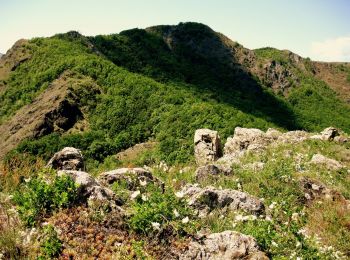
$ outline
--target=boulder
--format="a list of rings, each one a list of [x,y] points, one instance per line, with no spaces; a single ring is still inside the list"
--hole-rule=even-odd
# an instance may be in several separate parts
[[[191,207],[195,209],[200,217],[204,217],[214,209],[220,209],[232,211],[238,210],[242,210],[256,215],[263,213],[265,208],[263,203],[259,199],[252,196],[246,193],[239,191],[228,189],[218,189],[211,186],[201,188],[196,185],[188,185],[184,186],[180,193],[184,195],[183,196],[188,198],[188,202]]]
[[[266,132],[266,136],[275,140],[279,139],[277,138],[283,135],[283,133],[275,129],[271,128],[269,128]]]
[[[310,134],[305,131],[295,130],[297,131],[290,131],[285,133],[278,137],[277,142],[284,143],[289,143],[294,144],[302,142],[308,139]]]
[[[304,195],[307,201],[312,201],[316,199],[321,199],[340,200],[345,200],[345,198],[338,192],[334,190],[328,188],[322,183],[318,181],[310,179],[310,178],[305,177],[300,180],[300,182],[301,186],[304,192]]]
[[[347,143],[349,140],[350,139],[345,136],[341,135],[342,136],[338,136],[334,137],[333,141],[338,143],[343,144]]]
[[[262,131],[258,129],[250,128],[246,128],[236,127],[234,131],[234,136],[228,138],[225,144],[224,149],[224,155],[229,155],[227,154],[238,156],[243,155],[245,151],[260,151],[266,148],[266,146],[270,144],[273,140],[273,138],[268,136]]]
[[[338,137],[339,135],[339,130],[333,127],[329,127],[325,129],[319,134],[314,135],[309,138],[312,139],[317,139],[327,141],[331,141],[335,139],[335,137]]]
[[[339,136],[339,130],[333,127],[329,127],[325,129],[320,133],[323,138],[321,139],[330,141],[332,140],[337,136]]]
[[[47,165],[47,167],[48,167],[59,170],[73,170],[77,171],[80,170],[84,170],[85,166],[84,165],[84,160],[81,151],[75,148],[71,147],[65,147],[60,151],[54,154],[54,155],[49,161]]]
[[[247,259],[264,260],[269,259],[264,253],[260,251],[256,241],[253,237],[242,234],[237,232],[231,231],[225,231],[220,233],[215,233],[204,236],[196,240],[191,241],[188,246],[186,250],[180,254],[179,259],[184,260],[190,260],[194,259],[201,260],[205,260],[209,259],[213,260],[236,259]]]
[[[116,182],[120,183],[122,182],[127,185],[127,189],[131,191],[135,191],[141,186],[145,186],[149,184],[154,184],[164,189],[164,183],[158,179],[153,176],[151,172],[142,168],[121,168],[106,172],[100,174],[99,179],[101,182],[107,185],[110,185]]]
[[[215,161],[222,155],[221,148],[220,138],[217,131],[215,131],[208,129],[199,129],[195,131],[194,142],[195,158],[198,166],[202,166]]]
[[[207,165],[198,167],[195,173],[195,177],[197,181],[204,180],[208,178],[217,176],[221,174],[222,172],[220,169],[220,168],[213,164],[211,164]]]
[[[71,170],[58,170],[58,176],[70,176],[78,187],[79,188],[79,192],[82,198],[87,199],[87,201],[95,200],[111,202],[111,206],[116,199],[115,195],[113,191],[103,186],[89,174],[87,172]]]
[[[310,162],[312,164],[317,165],[321,165],[325,166],[328,170],[333,170],[337,171],[342,169],[343,167],[343,165],[337,161],[333,159],[328,158],[324,156],[321,154],[314,154]]]

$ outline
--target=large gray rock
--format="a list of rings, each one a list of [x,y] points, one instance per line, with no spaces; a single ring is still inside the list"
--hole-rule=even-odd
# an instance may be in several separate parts
[[[256,240],[252,237],[237,232],[231,231],[223,231],[225,232],[211,234],[190,242],[187,249],[179,256],[179,260],[213,260],[246,259],[265,260],[269,258],[263,253],[259,249]]]
[[[54,154],[54,155],[49,161],[47,165],[47,167],[60,170],[84,170],[85,166],[84,165],[84,160],[81,151],[75,148],[71,147],[65,147],[60,151]]]
[[[228,211],[242,210],[254,214],[258,215],[264,212],[265,207],[261,200],[243,192],[229,189],[218,189],[210,186],[203,188],[197,187],[199,186],[189,184],[183,187],[181,194],[188,199],[189,206],[195,209],[200,217],[204,217],[213,210],[215,209],[230,210]]]
[[[333,127],[329,127],[325,129],[319,134],[314,135],[309,138],[312,139],[317,139],[326,141],[330,141],[334,140],[335,137],[339,136],[339,130]]]
[[[94,200],[105,201],[113,203],[116,199],[115,195],[113,191],[103,186],[89,174],[85,172],[81,171],[69,170],[61,170],[56,173],[60,176],[70,176],[78,187],[81,196],[89,201]]]
[[[273,141],[273,137],[267,135],[262,131],[258,129],[250,128],[246,128],[236,127],[234,131],[234,136],[228,138],[224,148],[224,154],[226,155],[228,154],[238,156],[243,155],[247,151],[260,151],[264,149]]]
[[[300,143],[308,139],[309,139],[310,135],[308,132],[304,131],[297,130],[295,131],[290,131],[285,133],[278,137],[277,142],[282,143],[288,143],[295,144]]]
[[[217,131],[215,131],[207,129],[198,129],[195,133],[194,140],[194,144],[195,156],[196,162],[198,166],[202,166],[215,161],[222,155],[220,140],[220,138]]]
[[[149,184],[154,184],[164,189],[164,183],[158,179],[153,176],[151,172],[145,169],[141,168],[121,168],[106,172],[100,174],[99,179],[103,184],[110,185],[116,182],[126,184],[128,190],[133,191],[137,190],[141,186],[145,186]]]
[[[314,154],[310,162],[312,164],[317,165],[321,165],[325,167],[329,170],[333,170],[337,171],[342,169],[344,166],[339,162],[333,159],[328,158],[324,156],[321,154]]]
[[[325,140],[331,141],[332,140],[337,136],[339,136],[339,130],[337,128],[331,127],[329,127],[325,129],[321,132],[322,139]]]

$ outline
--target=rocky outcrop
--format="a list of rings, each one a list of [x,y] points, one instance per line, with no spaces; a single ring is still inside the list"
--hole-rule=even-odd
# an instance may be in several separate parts
[[[339,136],[339,130],[333,127],[329,127],[325,129],[319,134],[315,135],[314,135],[309,138],[314,139],[318,139],[327,141],[331,141],[334,140],[335,137]]]
[[[69,130],[81,131],[83,129],[74,129],[78,122],[84,122],[83,106],[80,102],[81,88],[84,87],[84,94],[86,90],[93,95],[90,96],[96,95],[99,91],[97,85],[89,78],[83,76],[79,76],[72,73],[66,72],[48,86],[46,90],[39,95],[31,104],[25,106],[18,110],[16,114],[9,120],[0,125],[0,135],[2,139],[0,143],[0,159],[9,151],[17,146],[23,140],[29,138],[39,138],[54,132],[63,133]],[[82,81],[84,85],[80,85]],[[88,101],[93,103],[93,100]]]
[[[341,134],[338,129],[331,127],[324,129],[320,134],[312,135],[305,131],[296,130],[283,133],[275,129],[271,128],[264,132],[258,129],[236,127],[232,137],[228,137],[224,147],[224,153],[222,157],[218,158],[218,153],[215,153],[213,148],[214,146],[212,142],[218,134],[214,131],[200,129],[196,131],[195,142],[199,145],[195,149],[196,160],[198,164],[202,166],[206,164],[214,165],[210,168],[198,168],[196,175],[199,179],[205,175],[204,170],[209,174],[206,175],[218,175],[218,168],[221,173],[228,174],[232,173],[232,164],[241,164],[240,159],[245,153],[250,152],[257,153],[265,150],[269,145],[290,144],[296,144],[311,139],[319,139],[327,141],[333,141],[341,143],[346,143],[348,139],[345,134]],[[340,165],[333,161],[328,161],[323,158],[315,157],[312,163],[321,163],[326,164],[332,169],[341,169]],[[250,165],[254,170],[258,171],[262,170],[264,166],[261,164]]]
[[[344,206],[349,209],[350,209],[350,201],[345,199],[345,197],[339,192],[335,190],[329,188],[324,184],[319,181],[306,177],[302,177],[300,181],[301,186],[304,192],[304,197],[305,195],[306,202],[310,203],[314,201],[315,200],[326,199],[330,200],[335,201],[335,200],[344,202]]]
[[[223,231],[225,232],[211,234],[190,242],[187,249],[181,254],[180,253],[179,259],[184,260],[204,260],[209,259],[213,260],[236,259],[266,260],[268,258],[264,253],[259,250],[256,240],[252,237],[237,232],[231,231]]]
[[[164,188],[164,183],[158,179],[153,176],[151,172],[142,168],[121,168],[106,172],[100,174],[99,179],[101,182],[107,185],[110,185],[116,182],[120,184],[122,183],[128,187],[124,187],[130,191],[136,191],[140,186],[145,186],[151,184],[155,185],[159,187],[163,190]]]
[[[321,154],[314,154],[310,162],[312,164],[317,165],[321,165],[325,167],[329,170],[332,170],[337,171],[342,169],[343,167],[343,165],[339,162],[333,159],[328,158],[324,156]]]
[[[308,139],[309,139],[310,135],[308,132],[304,131],[297,130],[295,131],[290,131],[285,133],[278,137],[277,142],[282,143],[287,143],[294,144],[302,142]]]
[[[54,154],[54,155],[50,160],[47,165],[47,167],[60,170],[85,170],[84,159],[81,152],[81,151],[75,148],[71,147],[65,147],[60,151]]]
[[[217,176],[224,172],[217,166],[213,164],[209,164],[209,165],[202,166],[197,168],[195,173],[195,177],[197,181],[199,181],[204,180],[208,178]]]
[[[183,187],[181,194],[188,199],[189,205],[197,211],[200,217],[204,217],[213,210],[216,209],[228,210],[229,211],[241,210],[252,213],[257,215],[263,213],[265,208],[263,203],[259,199],[252,196],[246,193],[239,191],[228,189],[218,189],[211,186],[201,188],[196,185],[189,184]]]
[[[265,84],[269,87],[271,87],[277,94],[280,90],[284,95],[288,94],[288,90],[294,85],[292,84],[297,84],[299,83],[299,79],[292,70],[285,66],[279,62],[274,60],[267,62],[263,67],[262,74],[261,72],[260,76]]]
[[[272,138],[268,136],[262,131],[258,129],[251,128],[251,129],[246,128],[236,127],[234,131],[234,136],[228,138],[224,148],[224,154],[234,154],[238,156],[242,154],[243,152],[248,151],[258,151],[264,149],[267,145],[271,143]]]
[[[85,199],[89,202],[94,201],[100,201],[108,203],[112,208],[119,209],[115,203],[116,199],[117,199],[113,191],[107,188],[102,185],[97,181],[89,174],[85,172],[81,171],[69,170],[61,170],[56,173],[60,176],[67,176],[71,177],[79,189],[79,193],[81,197]]]
[[[202,166],[215,161],[222,155],[221,149],[220,138],[217,131],[215,131],[207,129],[198,129],[195,133],[194,139],[195,151],[195,156],[196,162],[198,166]]]

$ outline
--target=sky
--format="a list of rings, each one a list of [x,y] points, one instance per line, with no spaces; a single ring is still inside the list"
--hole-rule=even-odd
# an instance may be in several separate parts
[[[22,38],[45,37],[64,32],[75,30],[85,35],[110,34],[133,28],[145,28],[149,26],[163,24],[176,24],[189,21],[203,23],[209,26],[214,30],[222,33],[250,49],[265,47],[274,47],[280,49],[288,49],[302,56],[321,61],[350,61],[350,0],[171,0],[27,0],[0,0],[0,53],[5,53],[13,45],[15,41]]]

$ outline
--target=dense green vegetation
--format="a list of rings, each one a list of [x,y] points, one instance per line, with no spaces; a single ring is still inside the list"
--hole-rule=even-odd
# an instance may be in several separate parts
[[[51,181],[47,177],[41,176],[28,180],[28,183],[23,183],[14,194],[13,200],[17,205],[17,209],[22,220],[25,225],[31,227],[36,225],[37,221],[53,212],[55,210],[71,205],[78,200],[78,194],[76,185],[71,178],[67,176],[60,177],[54,176]]]
[[[300,75],[304,77],[300,87],[295,88],[288,99],[276,96],[253,77],[239,67],[230,67],[226,58],[219,59],[223,44],[215,33],[205,26],[193,23],[187,23],[178,25],[173,35],[177,47],[170,50],[160,35],[170,27],[157,27],[147,31],[136,29],[108,36],[85,37],[75,32],[57,35],[51,38],[40,38],[31,40],[28,48],[32,54],[31,58],[18,66],[7,81],[6,91],[0,94],[0,123],[15,113],[18,108],[29,103],[49,86],[52,81],[68,70],[76,77],[84,77],[101,87],[101,93],[94,98],[85,93],[80,93],[79,97],[85,99],[86,113],[90,128],[86,132],[61,135],[54,133],[37,140],[25,140],[10,156],[24,152],[47,159],[54,152],[68,145],[82,149],[92,166],[102,162],[106,157],[135,144],[152,138],[158,140],[160,144],[154,156],[155,160],[165,160],[171,163],[187,161],[192,158],[192,136],[196,128],[212,128],[220,131],[223,139],[232,134],[234,127],[239,126],[265,129],[269,128],[319,130],[333,124],[346,131],[350,131],[349,107],[339,101],[329,87],[310,76]],[[284,53],[273,49],[268,48],[255,51],[261,58],[270,59],[285,60]],[[206,50],[207,40],[215,47],[220,55]]]

